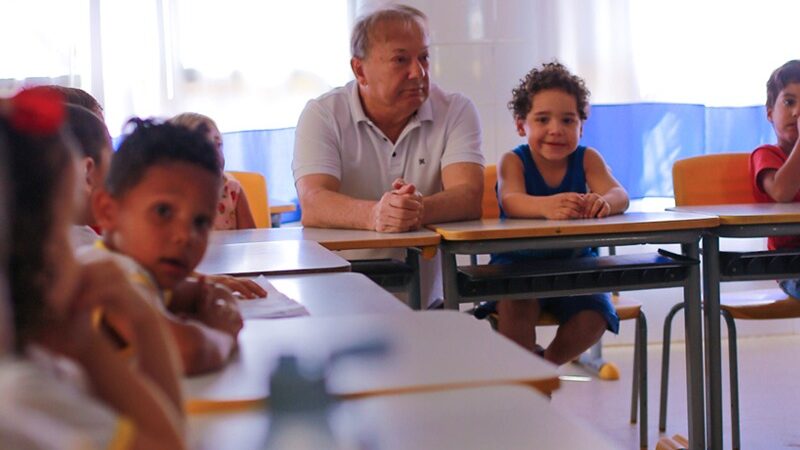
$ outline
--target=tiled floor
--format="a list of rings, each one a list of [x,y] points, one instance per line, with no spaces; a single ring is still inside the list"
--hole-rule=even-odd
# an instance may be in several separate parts
[[[743,449],[775,449],[800,448],[800,335],[739,339],[741,437]],[[587,382],[562,382],[562,387],[552,395],[552,404],[561,410],[580,418],[619,443],[621,449],[638,449],[638,426],[629,423],[629,418],[632,366],[632,346],[604,348],[604,358],[618,365],[622,377],[617,381],[602,381],[594,379]],[[670,397],[666,435],[687,434],[683,343],[672,345],[670,371]],[[660,436],[658,430],[658,410],[661,358],[661,345],[650,345],[648,349],[649,448],[653,449]],[[728,403],[727,341],[725,340],[723,360],[723,405],[725,409],[724,426],[724,448],[730,448],[730,421]],[[579,366],[568,365],[561,368],[563,374],[586,375]]]

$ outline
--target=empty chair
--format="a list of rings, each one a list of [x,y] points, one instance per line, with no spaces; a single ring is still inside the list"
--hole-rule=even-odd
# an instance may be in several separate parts
[[[687,206],[756,203],[751,186],[749,170],[749,153],[722,153],[692,157],[678,161],[673,166],[673,177],[674,195],[677,206]],[[783,319],[800,317],[800,302],[786,295],[783,291],[777,288],[771,289],[754,290],[721,295],[720,302],[721,314],[725,320],[728,329],[732,444],[734,449],[740,448],[739,407],[738,398],[738,373],[735,319],[750,320]],[[685,306],[682,302],[672,308],[665,319],[662,361],[659,431],[665,431],[668,383],[669,353],[672,320],[677,312]]]
[[[270,228],[272,225],[269,211],[268,196],[268,190],[265,178],[262,174],[256,172],[228,171],[227,173],[235,178],[241,185],[246,195],[257,228]]]

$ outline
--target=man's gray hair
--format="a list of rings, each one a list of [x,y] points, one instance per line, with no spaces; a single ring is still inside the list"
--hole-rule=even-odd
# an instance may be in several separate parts
[[[391,4],[364,15],[358,18],[353,28],[351,36],[351,56],[356,58],[363,59],[367,56],[371,44],[370,40],[374,35],[377,26],[381,23],[388,21],[399,21],[404,23],[408,26],[414,25],[419,26],[422,31],[427,35],[427,18],[425,14],[419,10],[408,5]]]

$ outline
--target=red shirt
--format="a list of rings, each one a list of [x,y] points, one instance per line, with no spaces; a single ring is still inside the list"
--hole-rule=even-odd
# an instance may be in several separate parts
[[[749,166],[753,193],[756,199],[760,203],[776,203],[758,184],[757,180],[762,171],[772,169],[777,170],[785,163],[788,157],[779,146],[771,145],[763,145],[754,150],[750,157],[750,162]],[[800,236],[773,236],[768,238],[768,248],[771,250],[786,248],[796,248],[800,247]],[[800,202],[800,192],[798,192],[793,199],[794,202]]]

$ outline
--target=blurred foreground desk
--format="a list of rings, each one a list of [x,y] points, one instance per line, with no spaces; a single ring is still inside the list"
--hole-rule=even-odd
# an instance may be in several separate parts
[[[560,386],[555,367],[494,332],[484,323],[462,313],[450,311],[428,311],[405,314],[383,314],[325,317],[309,316],[283,320],[247,320],[239,338],[239,351],[221,372],[185,379],[184,385],[190,411],[259,405],[268,395],[268,380],[279,356],[289,354],[297,356],[301,361],[321,361],[334,351],[370,340],[385,339],[390,347],[387,355],[380,358],[342,360],[333,367],[328,378],[328,387],[331,393],[348,398],[373,395],[505,384],[524,384],[548,393]]]
[[[619,448],[585,423],[579,422],[555,409],[545,398],[528,388],[517,386],[496,386],[376,397],[344,401],[331,410],[332,431],[342,443],[357,444],[344,448],[365,448],[385,450],[438,449],[482,450],[489,449],[536,449],[543,450],[586,449],[609,450]],[[239,450],[261,449],[269,432],[269,412],[264,408],[238,412],[191,415],[188,420],[190,449]]]
[[[350,263],[346,260],[331,252],[314,241],[255,242],[246,244],[228,244],[210,243],[203,259],[196,270],[202,274],[253,275],[263,274],[268,275],[331,272],[345,272],[350,270]]]
[[[684,289],[686,336],[687,398],[690,446],[693,450],[705,448],[702,331],[700,296],[699,244],[704,229],[716,227],[720,221],[715,217],[673,212],[639,213],[622,214],[601,219],[557,220],[487,219],[429,226],[443,236],[441,246],[446,308],[456,309],[460,303],[488,300],[541,298],[615,291],[680,287]],[[476,255],[527,249],[554,249],[632,245],[639,244],[681,244],[682,255],[644,254],[592,257],[561,261],[550,261],[546,264],[456,266],[456,254]],[[644,426],[645,414],[641,419]]]

